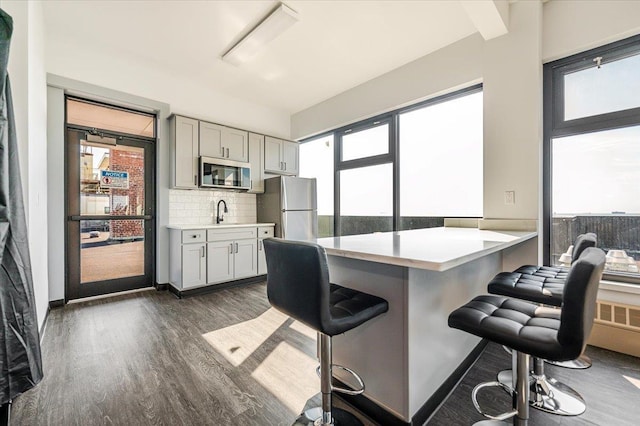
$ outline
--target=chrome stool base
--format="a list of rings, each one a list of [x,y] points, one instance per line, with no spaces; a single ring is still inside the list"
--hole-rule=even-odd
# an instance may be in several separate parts
[[[545,360],[546,363],[556,366],[571,369],[586,369],[592,367],[592,362],[590,358],[586,355],[582,354],[580,357],[574,360],[566,361],[553,361]]]
[[[582,397],[574,390],[568,386],[554,379],[548,378],[544,375],[540,376],[530,375],[529,379],[530,383],[530,406],[537,409],[553,414],[565,416],[576,416],[584,413],[586,409],[586,405]],[[513,389],[512,382],[512,370],[503,370],[498,374],[497,381],[509,389]]]
[[[322,416],[323,412],[321,407],[314,407],[303,412],[296,420],[292,426],[325,426],[322,422]],[[340,426],[363,426],[363,424],[356,416],[349,412],[338,408],[333,407],[331,411],[332,415],[332,421],[331,425]]]

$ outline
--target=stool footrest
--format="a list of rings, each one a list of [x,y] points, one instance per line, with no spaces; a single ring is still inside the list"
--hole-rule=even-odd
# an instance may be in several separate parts
[[[503,383],[496,381],[491,382],[487,382],[481,383],[475,386],[472,392],[472,401],[474,406],[478,413],[492,420],[505,420],[513,417],[517,415],[518,411],[515,409],[508,412],[494,415],[491,415],[483,411],[477,401],[477,395],[480,390],[486,387],[499,387],[508,392],[510,391]]]
[[[336,364],[331,364],[331,368],[337,368],[342,370],[348,373],[358,382],[359,388],[357,389],[350,389],[334,386],[332,383],[331,390],[334,391],[349,395],[359,395],[363,393],[365,389],[364,383],[361,377],[357,373],[350,369],[346,367]],[[320,366],[315,370],[320,378]]]

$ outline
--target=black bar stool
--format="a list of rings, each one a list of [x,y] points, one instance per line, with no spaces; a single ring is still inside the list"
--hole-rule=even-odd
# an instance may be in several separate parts
[[[488,293],[512,297],[528,301],[561,308],[563,301],[563,294],[569,269],[565,267],[555,267],[527,265],[519,268],[512,273],[504,272],[497,275],[488,285]],[[544,371],[544,362],[568,368],[587,368],[592,365],[590,359],[586,355],[582,355],[576,359],[563,362],[558,362],[533,358],[533,373],[531,379],[532,396],[531,403],[533,407],[553,414],[572,416],[581,414],[587,409],[584,400],[578,392],[561,382],[547,377]],[[575,241],[572,256],[572,265],[586,249],[597,245],[597,237],[594,233],[580,234]],[[503,384],[505,388],[512,389],[514,384],[512,369],[499,372],[497,380]],[[561,313],[558,311],[554,314],[559,318]]]
[[[490,415],[483,412],[477,402],[476,397],[479,390],[488,386],[505,386],[499,382],[482,383],[473,388],[472,399],[477,411],[493,420],[480,422],[475,424],[509,424],[503,421],[513,417],[513,425],[524,426],[528,425],[530,392],[529,383],[529,363],[528,356],[559,361],[571,360],[577,357],[584,349],[594,321],[598,288],[605,262],[604,252],[596,248],[587,248],[571,266],[564,287],[562,310],[559,316],[555,310],[530,303],[501,296],[489,295],[479,296],[450,314],[448,323],[450,327],[459,329],[511,348],[516,362],[516,383],[513,395],[513,411],[498,415]]]
[[[332,364],[331,336],[344,333],[381,314],[388,310],[388,303],[382,298],[330,283],[325,249],[316,244],[271,238],[263,240],[267,264],[267,292],[269,301],[273,306],[291,317],[304,323],[318,332],[320,365],[318,369],[321,381],[322,407],[308,410],[299,416],[293,425],[363,425],[354,415],[344,410],[332,408],[331,391],[335,391],[353,395],[364,393],[364,383],[356,373],[345,367]],[[355,390],[339,388],[332,385],[332,366],[349,372],[358,381],[360,388]]]

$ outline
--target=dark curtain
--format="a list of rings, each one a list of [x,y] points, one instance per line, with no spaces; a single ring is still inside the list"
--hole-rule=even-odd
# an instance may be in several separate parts
[[[10,86],[7,71],[10,44],[13,26],[12,18],[0,9],[0,322],[0,401],[0,405],[6,404],[20,394],[35,386],[42,378],[42,366],[31,269],[28,248],[26,221],[18,158],[18,149],[16,137]]]

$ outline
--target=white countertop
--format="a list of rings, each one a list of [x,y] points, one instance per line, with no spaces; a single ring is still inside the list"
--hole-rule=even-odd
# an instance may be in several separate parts
[[[537,232],[502,231],[467,228],[440,227],[434,228],[337,237],[321,238],[316,242],[325,248],[328,255],[338,256],[375,262],[438,271],[444,271],[528,240],[537,236]]]
[[[237,223],[235,224],[231,223],[223,224],[200,224],[190,225],[173,224],[165,226],[169,229],[184,230],[212,229],[237,228],[251,227],[272,226],[276,225],[273,223],[243,223],[241,224]]]

